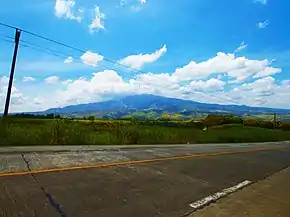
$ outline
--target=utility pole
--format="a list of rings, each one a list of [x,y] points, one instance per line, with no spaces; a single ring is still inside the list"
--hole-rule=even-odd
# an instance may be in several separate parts
[[[19,41],[21,33],[22,32],[18,29],[16,29],[15,34],[15,42],[13,58],[11,68],[9,81],[6,100],[5,104],[4,115],[5,118],[8,114],[10,101],[11,96],[11,92],[13,83],[14,73],[16,62],[18,49]]]
[[[277,124],[277,116],[275,112],[274,115],[274,121],[273,119],[274,124],[274,128],[276,128]]]

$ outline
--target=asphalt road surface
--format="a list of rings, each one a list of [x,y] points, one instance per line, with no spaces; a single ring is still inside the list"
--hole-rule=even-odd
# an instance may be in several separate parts
[[[155,216],[180,217],[193,210],[189,204],[213,193],[232,186],[245,180],[258,181],[283,169],[290,165],[290,142],[255,144],[218,144],[159,146],[142,146],[119,148],[121,147],[76,147],[6,148],[0,149],[0,216],[10,217],[15,216],[39,216],[48,217],[61,216],[84,217],[90,216],[95,217],[132,217],[151,217]]]

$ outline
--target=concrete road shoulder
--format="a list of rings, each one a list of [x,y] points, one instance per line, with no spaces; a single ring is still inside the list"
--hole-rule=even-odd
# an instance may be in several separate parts
[[[253,217],[260,217],[258,216],[269,217],[278,216],[283,217],[290,216],[290,167],[289,167],[273,175],[264,180],[255,183],[212,204],[202,209],[195,211],[187,217],[220,217],[233,216],[238,217],[242,216]]]

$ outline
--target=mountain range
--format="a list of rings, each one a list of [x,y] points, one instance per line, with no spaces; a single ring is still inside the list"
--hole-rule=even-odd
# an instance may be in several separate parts
[[[261,107],[251,107],[243,105],[226,105],[203,103],[193,101],[147,94],[143,94],[139,95],[133,95],[107,101],[67,106],[62,108],[52,108],[41,112],[37,112],[37,114],[48,114],[52,113],[67,116],[84,116],[93,115],[100,118],[106,118],[110,119],[119,118],[128,118],[132,117],[139,118],[157,118],[166,115],[174,116],[179,119],[186,119],[201,114],[210,114],[214,113],[223,114],[231,114],[241,116],[249,115],[270,114],[276,113],[283,115],[290,114],[290,109],[281,109]]]

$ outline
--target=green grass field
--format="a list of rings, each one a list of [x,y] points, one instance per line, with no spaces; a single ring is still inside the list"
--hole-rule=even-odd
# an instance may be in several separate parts
[[[158,122],[118,121],[105,121],[101,120],[91,121],[76,121],[60,119],[38,119],[12,118],[1,122],[0,127],[0,145],[6,146],[13,145],[47,145],[52,144],[75,145],[83,145],[87,144],[96,145],[136,144],[174,144],[197,143],[221,143],[244,142],[256,142],[277,141],[290,140],[290,132],[277,129],[266,129],[258,127],[248,127],[241,124],[229,124],[214,126],[204,130],[198,125],[189,125],[187,121],[172,122],[168,123]]]

